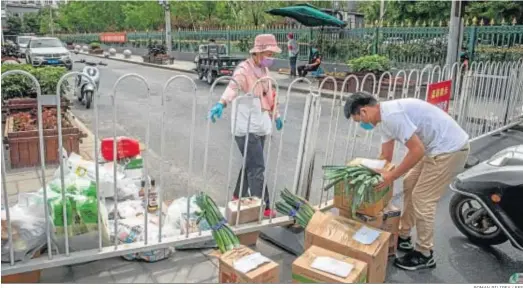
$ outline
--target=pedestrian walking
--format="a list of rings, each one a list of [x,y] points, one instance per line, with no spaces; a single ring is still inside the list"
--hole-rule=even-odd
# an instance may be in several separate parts
[[[247,151],[243,187],[240,187],[242,171],[240,170],[233,198],[237,200],[241,189],[242,197],[248,196],[248,188],[252,195],[262,199],[265,167],[264,156],[264,147],[266,136],[272,133],[272,120],[274,120],[277,130],[281,130],[283,126],[275,99],[275,94],[269,81],[265,81],[256,85],[254,92],[256,98],[254,102],[248,131],[247,131],[249,112],[252,104],[234,101],[238,95],[238,89],[245,93],[250,92],[258,79],[269,76],[269,68],[274,62],[273,55],[281,52],[274,35],[270,34],[257,35],[253,48],[249,51],[251,56],[246,60],[238,65],[232,77],[238,84],[231,81],[218,103],[215,104],[209,112],[209,117],[213,122],[222,115],[223,110],[229,103],[233,103],[233,110],[231,114],[232,127],[236,127],[233,133],[239,149],[243,157],[245,141],[248,135]],[[266,186],[264,197],[265,207],[264,216],[276,215],[270,208],[270,202],[268,189]]]
[[[365,92],[356,92],[347,101],[344,108],[346,119],[351,117],[364,129],[368,131],[380,125],[382,136],[381,157],[391,163],[396,140],[408,148],[408,152],[399,165],[391,171],[380,171],[384,180],[376,188],[382,188],[392,184],[396,180],[405,175],[403,183],[404,197],[403,211],[400,221],[400,228],[398,246],[398,250],[407,252],[404,256],[395,259],[395,265],[406,270],[417,270],[423,268],[434,268],[436,264],[433,254],[434,223],[436,212],[437,203],[454,177],[463,170],[470,150],[469,141],[469,136],[452,117],[436,106],[422,100],[410,98],[378,102],[374,96]],[[412,245],[411,230],[416,226],[417,236],[416,245]]]
[[[290,76],[295,78],[296,74],[296,67],[297,59],[299,48],[297,43],[294,37],[293,33],[288,33],[287,38],[288,38],[287,49],[288,47],[288,52],[290,67]]]

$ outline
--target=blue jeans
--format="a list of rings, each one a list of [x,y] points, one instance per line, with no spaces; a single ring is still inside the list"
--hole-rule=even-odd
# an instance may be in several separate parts
[[[265,167],[263,151],[264,153],[264,146],[265,136],[260,136],[250,133],[247,146],[247,154],[243,186],[240,190],[242,172],[242,168],[240,171],[234,192],[234,197],[239,197],[239,191],[242,190],[242,197],[249,197],[248,188],[250,189],[251,195],[261,199],[262,197]],[[235,139],[243,157],[246,136],[237,137]],[[269,194],[267,186],[265,188],[265,194],[263,198],[267,208],[269,207]]]
[[[289,58],[290,66],[290,75],[292,76],[296,76],[296,70],[297,56],[294,56]]]

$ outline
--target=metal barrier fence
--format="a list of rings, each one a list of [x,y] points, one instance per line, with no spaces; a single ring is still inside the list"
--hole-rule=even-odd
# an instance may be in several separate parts
[[[255,36],[262,33],[271,33],[275,35],[279,45],[284,50],[280,57],[287,58],[287,34],[292,31],[299,46],[299,58],[307,61],[311,43],[318,45],[326,62],[339,63],[345,63],[351,59],[372,54],[378,54],[387,56],[396,63],[413,64],[445,64],[448,35],[448,27],[431,23],[422,26],[412,27],[408,24],[399,24],[395,23],[385,27],[376,27],[369,25],[364,28],[342,29],[326,28],[322,30],[318,29],[309,29],[302,27],[272,27],[220,28],[216,29],[202,28],[190,30],[172,30],[172,46],[174,51],[185,52],[198,52],[198,45],[207,43],[209,39],[214,38],[218,43],[227,44],[229,53],[247,55]],[[495,26],[486,26],[476,23],[466,26],[463,35],[463,46],[469,55],[470,60],[485,61],[515,61],[523,56],[523,25],[518,25],[514,22]],[[150,41],[160,43],[165,40],[165,33],[154,31],[149,32],[127,32],[128,41],[125,45],[133,47],[147,47]],[[99,36],[96,32],[91,34],[59,35],[62,40],[88,43],[99,40]]]
[[[380,149],[376,131],[365,132],[352,121],[343,118],[343,103],[347,93],[344,87],[354,87],[354,91],[369,91],[384,101],[409,97],[427,100],[430,84],[449,79],[454,79],[451,89],[453,97],[450,103],[449,112],[470,135],[471,141],[508,129],[523,122],[523,60],[517,62],[503,63],[495,62],[475,63],[468,67],[456,63],[451,66],[429,66],[421,70],[399,71],[394,74],[387,72],[381,75],[368,74],[361,79],[353,75],[346,78],[339,89],[335,78],[327,77],[320,84],[318,89],[311,89],[305,97],[292,95],[292,86],[300,80],[313,84],[307,79],[296,79],[289,87],[283,99],[285,103],[279,108],[285,125],[282,130],[267,136],[263,198],[268,182],[272,207],[279,197],[277,191],[284,187],[292,187],[292,193],[303,195],[321,209],[330,207],[332,196],[329,191],[324,192],[321,167],[326,164],[343,164],[355,157],[375,157]],[[162,213],[159,214],[159,227],[157,239],[148,237],[148,212],[144,217],[144,240],[132,243],[120,243],[117,237],[119,218],[115,212],[114,227],[108,227],[105,209],[105,199],[100,192],[99,165],[95,165],[93,179],[97,201],[97,243],[90,249],[71,252],[66,205],[62,205],[65,235],[57,237],[50,215],[46,182],[41,106],[38,105],[41,168],[43,181],[43,208],[46,222],[45,232],[48,256],[15,263],[12,226],[6,184],[5,161],[2,161],[2,194],[7,223],[8,240],[6,246],[9,252],[9,264],[2,264],[2,276],[45,268],[69,265],[208,240],[212,238],[210,230],[191,233],[186,229],[184,235],[164,235],[162,228]],[[177,81],[185,81],[190,84],[194,93],[191,107],[191,130],[189,140],[189,176],[185,191],[187,198],[187,215],[190,215],[190,197],[209,188],[209,155],[213,149],[210,145],[212,123],[208,119],[204,131],[196,131],[196,120],[198,101],[196,94],[197,85],[189,77],[177,75],[170,78],[163,87],[161,94],[162,109],[160,155],[165,155],[165,119],[168,97],[167,88]],[[258,215],[258,221],[239,225],[241,209],[237,215],[232,228],[235,233],[242,234],[260,230],[265,227],[286,225],[294,223],[290,216],[263,217],[262,205]],[[146,79],[139,74],[126,74],[117,80],[112,89],[113,121],[113,159],[117,159],[116,100],[118,89],[125,80],[134,79],[146,86],[146,95],[150,98],[150,88]],[[233,105],[247,105],[249,109],[247,130],[250,126],[255,104],[254,92],[257,85],[276,85],[276,102],[280,96],[276,80],[269,78],[261,78],[249,93],[239,96]],[[234,133],[231,133],[227,172],[227,185],[223,191],[225,203],[229,203],[235,141]],[[292,122],[300,136],[298,147],[285,147],[285,131],[292,128]],[[95,163],[98,163],[98,143],[99,139],[97,97],[93,97],[94,111]],[[205,135],[202,163],[196,163],[195,155],[201,147],[195,146],[195,136],[201,133]],[[221,77],[214,83],[205,104],[206,112],[217,99],[214,94],[215,84],[224,81],[235,81],[229,77]],[[67,198],[64,182],[64,163],[60,162],[60,199],[64,204]],[[31,74],[21,71],[7,71],[1,78],[18,73],[28,76],[36,84],[39,102],[41,98],[38,82]],[[291,101],[304,106],[302,115],[290,115],[289,108]],[[195,165],[202,165],[204,183],[191,183],[196,176]],[[327,82],[333,82],[333,93],[331,99],[322,98]],[[114,199],[118,200],[116,165],[113,165],[113,179]],[[62,77],[57,88],[57,97],[60,98],[60,86],[68,77],[77,76],[79,72],[72,72]],[[144,176],[149,174],[147,160],[150,151],[144,151]],[[160,168],[160,192],[164,181],[165,171],[162,160]],[[65,249],[56,254],[58,238],[63,238]],[[147,149],[150,139],[150,125],[147,125],[145,138]],[[242,167],[246,165],[247,153],[246,144],[243,148]],[[396,147],[395,160],[401,157],[402,147]],[[146,183],[144,199],[148,199],[148,189],[151,183]],[[114,242],[110,244],[110,230],[114,231]],[[162,193],[159,194],[159,205],[162,210]],[[57,115],[60,130],[61,116],[59,109]],[[60,134],[59,141],[60,154],[63,150]],[[238,120],[238,109],[231,111]],[[114,207],[117,212],[119,204],[116,200]],[[236,130],[236,120],[231,129]],[[245,144],[251,135],[247,134]],[[272,146],[273,140],[278,145]]]

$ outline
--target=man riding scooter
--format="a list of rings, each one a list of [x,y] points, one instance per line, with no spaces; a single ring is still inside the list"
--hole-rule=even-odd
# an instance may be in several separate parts
[[[422,100],[409,98],[380,102],[371,94],[364,92],[356,92],[345,102],[344,113],[347,119],[351,118],[355,121],[360,123],[360,127],[366,130],[371,130],[379,125],[382,132],[382,139],[381,156],[388,161],[392,161],[395,142],[398,141],[407,147],[408,152],[400,164],[391,171],[380,171],[384,180],[377,187],[382,188],[390,185],[404,174],[404,198],[403,213],[401,217],[398,245],[398,250],[406,252],[405,256],[395,259],[395,265],[406,270],[416,270],[424,268],[434,268],[436,264],[433,254],[434,222],[437,203],[454,177],[463,169],[470,149],[469,144],[469,136],[452,117],[439,108]],[[415,247],[411,241],[411,230],[415,226],[417,231],[417,238]]]

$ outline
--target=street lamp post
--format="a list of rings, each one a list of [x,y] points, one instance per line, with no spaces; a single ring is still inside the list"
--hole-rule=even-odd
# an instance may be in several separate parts
[[[172,48],[171,24],[170,10],[170,6],[167,0],[159,0],[159,4],[164,8],[165,18],[165,34],[166,44],[167,54],[171,56]]]

